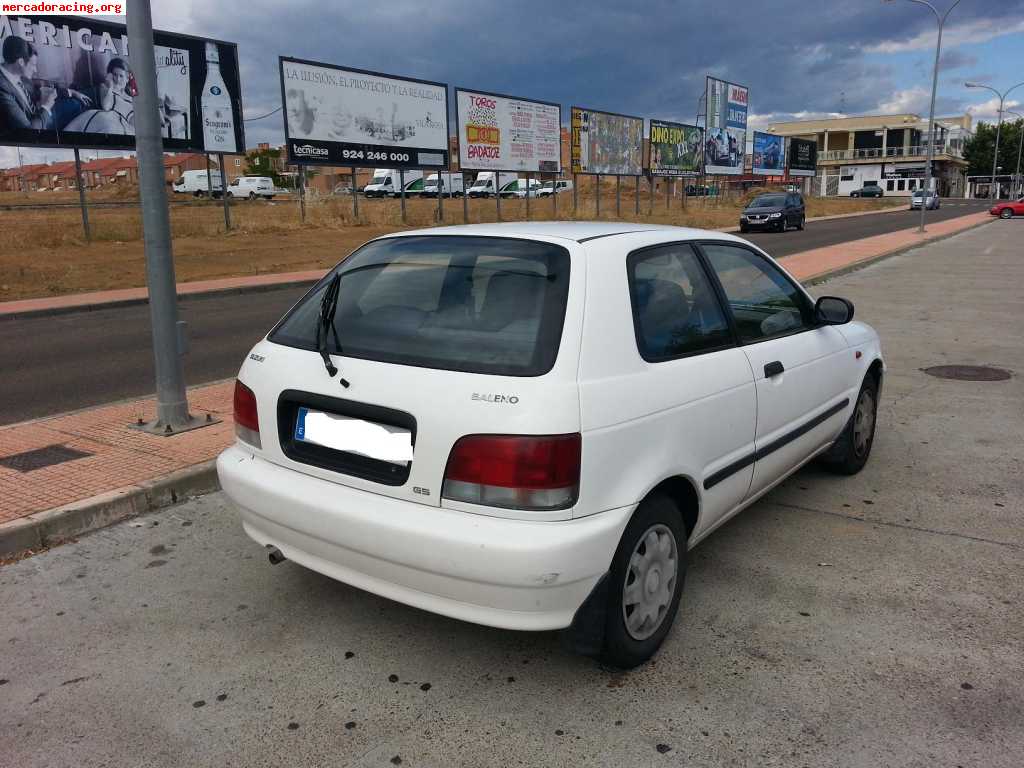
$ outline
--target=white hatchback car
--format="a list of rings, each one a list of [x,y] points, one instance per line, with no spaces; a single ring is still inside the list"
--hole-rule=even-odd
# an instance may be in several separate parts
[[[223,489],[240,510],[244,528],[278,562],[286,558],[346,583],[413,606],[468,621],[515,630],[565,629],[571,646],[625,668],[649,659],[669,632],[682,592],[688,549],[816,456],[847,474],[860,470],[871,451],[883,366],[878,337],[842,298],[813,298],[760,249],[733,235],[675,227],[614,223],[524,223],[435,228],[381,237],[361,247],[329,273],[253,349],[240,370],[234,396],[237,442],[216,463]]]

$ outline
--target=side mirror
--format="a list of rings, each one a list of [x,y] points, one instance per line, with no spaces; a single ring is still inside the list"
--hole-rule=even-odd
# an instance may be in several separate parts
[[[841,325],[850,322],[854,316],[854,305],[844,298],[825,296],[817,300],[815,306],[815,320],[821,325]]]

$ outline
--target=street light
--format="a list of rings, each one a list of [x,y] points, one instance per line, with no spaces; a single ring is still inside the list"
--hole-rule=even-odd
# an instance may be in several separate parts
[[[1008,110],[1004,113],[1013,115],[1023,122],[1018,127],[1018,131],[1020,139],[1019,142],[1018,155],[1015,175],[1015,182],[1018,189],[1017,195],[1022,194],[1022,187],[1020,174],[1022,150],[1024,150],[1024,115],[1014,111]]]
[[[961,0],[957,0],[942,14],[927,0],[907,0],[915,3],[926,6],[934,13],[938,22],[938,32],[935,56],[929,117],[928,140],[925,181],[925,190],[931,189],[935,138],[934,133],[934,114],[939,67],[939,63],[943,26],[948,16]],[[922,198],[920,224],[918,230],[922,234],[925,230],[925,213],[927,206],[926,201]],[[883,0],[888,3],[894,0]]]
[[[967,82],[964,87],[971,88],[980,88],[989,90],[996,94],[999,98],[999,108],[997,120],[997,129],[993,162],[993,166],[990,195],[994,198],[996,189],[995,182],[1000,133],[1003,110],[1003,106],[1006,97],[1014,90],[1024,84],[1024,82],[1018,83],[1002,93],[987,85]]]

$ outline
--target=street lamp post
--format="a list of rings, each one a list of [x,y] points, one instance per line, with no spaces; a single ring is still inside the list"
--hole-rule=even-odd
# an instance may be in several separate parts
[[[996,182],[995,182],[1002,117],[1004,111],[1003,106],[1006,98],[1012,91],[1021,86],[1024,86],[1024,81],[1013,86],[1002,93],[990,86],[974,83],[965,83],[965,87],[970,88],[980,88],[989,90],[996,94],[999,99],[999,106],[997,120],[997,125],[991,182],[990,196],[995,200],[996,194]]]
[[[1023,194],[1024,185],[1021,184],[1021,179],[1020,175],[1022,151],[1024,148],[1024,115],[1014,111],[1009,110],[1005,110],[1005,114],[1010,114],[1022,121],[1018,128],[1019,140],[1018,155],[1015,174],[1014,175],[1014,182],[1017,189],[1016,195]]]
[[[934,131],[934,116],[943,26],[948,16],[961,0],[957,0],[942,14],[927,0],[908,0],[912,2],[926,6],[934,13],[938,22],[938,32],[934,64],[928,128],[928,143],[925,180],[925,191],[930,190],[932,185],[932,172],[935,140]],[[927,206],[926,200],[922,199],[921,210],[921,217],[918,232],[923,233],[925,229],[925,214]],[[894,0],[885,0],[886,3]]]

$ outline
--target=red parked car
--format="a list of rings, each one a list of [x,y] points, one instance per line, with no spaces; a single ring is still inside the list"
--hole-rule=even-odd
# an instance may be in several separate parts
[[[1016,215],[1019,216],[1024,216],[1024,196],[1016,201],[999,202],[990,209],[990,214],[1005,219],[1009,219]]]

